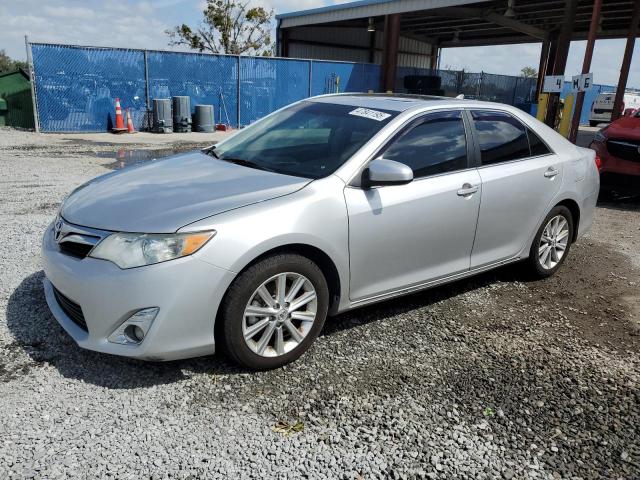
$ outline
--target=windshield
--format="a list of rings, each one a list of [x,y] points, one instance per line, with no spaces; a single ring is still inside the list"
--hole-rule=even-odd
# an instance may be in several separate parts
[[[330,175],[392,119],[396,116],[397,112],[344,105],[304,101],[283,110],[241,131],[212,150],[211,153],[218,158],[247,166],[289,175],[315,179]]]

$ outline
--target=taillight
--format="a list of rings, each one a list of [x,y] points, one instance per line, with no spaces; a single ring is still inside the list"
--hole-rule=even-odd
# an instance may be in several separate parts
[[[595,163],[598,170],[599,171],[601,171],[602,167],[602,161],[599,155],[597,154],[596,153],[595,159]]]

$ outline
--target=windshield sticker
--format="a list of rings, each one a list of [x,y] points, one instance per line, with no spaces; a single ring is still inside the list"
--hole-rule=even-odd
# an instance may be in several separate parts
[[[391,116],[390,114],[378,111],[360,107],[348,113],[351,115],[353,115],[371,119],[373,120],[380,121],[384,120]]]

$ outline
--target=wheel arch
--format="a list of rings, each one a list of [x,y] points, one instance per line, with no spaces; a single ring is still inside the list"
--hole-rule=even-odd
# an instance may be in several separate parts
[[[333,259],[323,250],[316,246],[304,243],[288,243],[266,250],[255,257],[238,270],[236,277],[255,264],[266,258],[277,254],[292,253],[300,255],[310,259],[320,268],[327,281],[327,285],[329,290],[329,316],[337,313],[339,307],[341,296],[342,281],[337,267]],[[231,284],[224,293],[226,295]]]
[[[580,219],[580,208],[577,202],[573,199],[567,198],[557,203],[555,206],[565,206],[570,212],[572,216],[573,224],[573,238],[571,239],[572,243],[576,241],[578,236],[579,225]]]

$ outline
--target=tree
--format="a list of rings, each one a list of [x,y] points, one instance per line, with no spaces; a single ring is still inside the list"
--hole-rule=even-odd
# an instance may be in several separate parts
[[[169,45],[184,45],[201,52],[208,51],[214,53],[233,54],[238,55],[242,54],[271,55],[273,49],[270,34],[273,11],[268,12],[262,7],[249,7],[249,2],[241,3],[234,0],[207,0],[207,5],[203,13],[204,17],[200,27],[193,29],[184,23],[164,32],[171,38]]]
[[[27,68],[27,63],[22,61],[17,61],[10,58],[6,53],[4,49],[0,49],[0,72],[10,71],[19,68]]]
[[[521,73],[523,77],[530,78],[535,78],[539,75],[538,74],[537,70],[535,68],[528,66],[526,66],[521,69]]]

